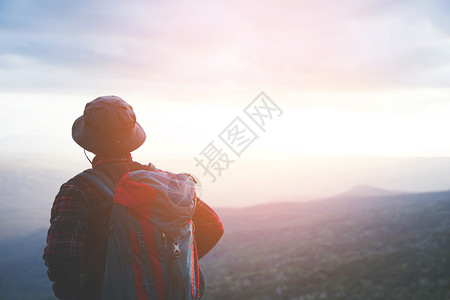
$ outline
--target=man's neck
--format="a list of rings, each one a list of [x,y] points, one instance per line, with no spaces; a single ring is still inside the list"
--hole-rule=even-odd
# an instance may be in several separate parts
[[[100,154],[97,154],[94,158],[92,164],[93,167],[95,167],[102,164],[108,163],[128,163],[132,161],[132,158],[131,153],[104,153]]]

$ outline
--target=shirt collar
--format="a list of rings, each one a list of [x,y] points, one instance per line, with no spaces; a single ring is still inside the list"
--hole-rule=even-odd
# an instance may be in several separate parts
[[[128,163],[132,162],[132,158],[131,153],[113,154],[108,153],[106,154],[100,154],[95,156],[92,162],[92,167],[96,167],[103,164],[109,164],[114,163],[112,164],[123,163]]]

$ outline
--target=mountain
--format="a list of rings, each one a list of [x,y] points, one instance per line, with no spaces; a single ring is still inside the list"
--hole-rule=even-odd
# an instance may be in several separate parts
[[[342,198],[351,197],[361,197],[382,196],[386,196],[404,194],[408,192],[402,191],[395,191],[383,189],[367,185],[358,185],[343,193],[336,196],[334,197],[344,197]]]
[[[284,299],[295,300],[318,299],[396,299],[427,300],[448,298],[448,285],[450,281],[450,192],[404,194],[387,196],[355,197],[343,197],[319,200],[307,203],[294,203],[272,204],[243,209],[219,209],[225,228],[224,237],[217,247],[200,262],[207,279],[206,299],[236,299]]]
[[[325,299],[342,300],[362,299],[369,300],[418,300],[447,299],[450,280],[450,191],[442,192],[384,196],[331,198],[304,203],[273,203],[244,208],[217,208],[225,228],[225,234],[219,243],[200,263],[206,278],[206,293],[203,300],[219,300],[223,299],[244,300],[284,299],[295,300]],[[41,258],[45,234],[45,229],[25,236],[4,239],[0,245],[0,270],[0,299],[51,299],[50,282],[46,280],[45,269]]]
[[[42,258],[43,250],[45,246],[46,230],[42,229],[23,236],[4,239],[0,245],[0,268],[3,272],[0,272],[0,300],[23,299],[29,299],[42,300],[57,299],[52,294],[51,285],[46,276],[46,270]]]
[[[27,234],[39,228],[48,227],[50,215],[50,209],[55,196],[57,193],[61,184],[70,178],[68,174],[51,168],[43,168],[27,162],[20,163],[15,161],[11,163],[2,161],[0,165],[0,226],[3,230],[0,233],[0,239]]]

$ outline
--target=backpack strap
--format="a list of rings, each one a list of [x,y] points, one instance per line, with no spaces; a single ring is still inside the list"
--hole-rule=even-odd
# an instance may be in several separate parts
[[[102,172],[98,170],[94,169],[88,169],[76,175],[84,179],[95,186],[108,200],[96,207],[102,211],[106,211],[107,209],[112,208],[115,189],[116,188],[113,182]],[[98,244],[92,248],[90,257],[92,262],[100,259],[104,256],[102,247]],[[91,276],[92,274],[89,269],[83,268],[80,274],[80,278],[87,287],[92,280]],[[103,237],[102,242],[106,242],[108,235],[112,228],[110,228],[104,233]]]
[[[113,202],[112,201],[114,197],[114,194],[116,186],[114,184],[104,173],[98,170],[94,169],[88,169],[78,175],[95,185],[103,195]]]

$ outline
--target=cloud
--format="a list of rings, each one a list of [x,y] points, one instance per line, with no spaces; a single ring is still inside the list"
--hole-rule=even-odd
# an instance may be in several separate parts
[[[133,1],[94,1],[19,0],[0,2],[0,85],[3,90],[22,91],[79,89],[84,90],[114,87],[141,90],[196,86],[200,89],[243,86],[273,87],[287,90],[300,89],[337,89],[411,87],[440,87],[448,83],[450,60],[447,41],[450,33],[449,4],[445,1],[338,1],[284,1],[283,5],[274,1],[248,1],[244,3],[235,1],[185,1],[163,2]],[[424,73],[437,75],[434,80],[422,78]]]

